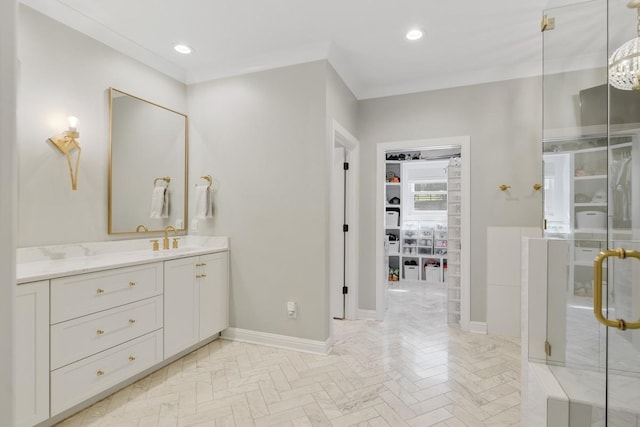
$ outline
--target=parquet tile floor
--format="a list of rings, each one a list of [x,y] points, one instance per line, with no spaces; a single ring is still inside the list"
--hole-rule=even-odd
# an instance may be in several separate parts
[[[218,339],[60,423],[58,427],[98,426],[139,427],[240,426],[449,426],[517,426],[520,420],[520,357],[518,340],[462,332],[456,327],[446,325],[444,288],[438,285],[404,284],[389,292],[389,310],[385,321],[333,321],[335,344],[329,357]]]

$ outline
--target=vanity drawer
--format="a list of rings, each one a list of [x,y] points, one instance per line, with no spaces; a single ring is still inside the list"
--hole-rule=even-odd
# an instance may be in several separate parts
[[[163,290],[163,263],[155,263],[131,267],[121,268],[55,279],[51,279],[51,325],[67,320],[115,307],[139,300],[162,294]]]
[[[162,329],[133,340],[51,372],[51,416],[55,416],[65,410],[149,368],[163,360],[163,338]]]
[[[53,325],[50,329],[51,349],[51,371],[73,362],[161,328],[163,324],[163,296],[157,296],[151,298]]]

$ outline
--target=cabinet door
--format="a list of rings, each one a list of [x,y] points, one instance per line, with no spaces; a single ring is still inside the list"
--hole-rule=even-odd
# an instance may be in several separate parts
[[[15,315],[15,344],[16,406],[16,426],[32,426],[49,418],[49,281],[18,285],[16,294]]]
[[[201,256],[200,259],[199,276],[205,275],[199,279],[200,295],[200,317],[199,321],[200,327],[199,339],[203,340],[212,336],[228,327],[228,252],[221,252],[213,254]]]
[[[165,281],[164,298],[164,359],[168,358],[198,342],[199,321],[198,308],[198,289],[196,283],[196,266],[199,257],[183,258],[164,262],[164,277]]]

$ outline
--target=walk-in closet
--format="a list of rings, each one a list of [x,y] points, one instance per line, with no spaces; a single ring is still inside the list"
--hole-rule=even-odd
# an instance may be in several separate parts
[[[435,291],[445,292],[446,298],[447,318],[449,323],[460,323],[461,250],[461,171],[462,161],[459,147],[448,147],[401,151],[385,152],[385,217],[384,221],[386,244],[385,263],[388,267],[388,285],[390,290],[396,289],[404,283],[431,285]]]

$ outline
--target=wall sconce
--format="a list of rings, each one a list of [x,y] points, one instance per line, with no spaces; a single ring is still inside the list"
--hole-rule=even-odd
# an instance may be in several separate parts
[[[65,155],[68,165],[70,173],[72,190],[77,190],[77,181],[79,165],[80,162],[81,148],[77,140],[79,137],[79,133],[77,130],[78,118],[71,116],[68,117],[69,129],[54,137],[47,139],[51,142]],[[71,155],[74,150],[77,150],[77,153],[75,163],[75,172],[72,164]]]

